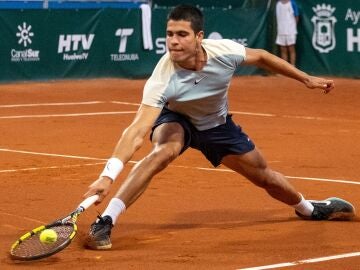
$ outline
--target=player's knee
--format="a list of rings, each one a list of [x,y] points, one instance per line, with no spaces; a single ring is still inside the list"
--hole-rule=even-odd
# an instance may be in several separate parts
[[[161,166],[166,166],[178,156],[181,150],[180,148],[175,145],[165,144],[167,145],[164,145],[156,146],[153,150],[150,155],[150,157],[152,161],[157,163]]]

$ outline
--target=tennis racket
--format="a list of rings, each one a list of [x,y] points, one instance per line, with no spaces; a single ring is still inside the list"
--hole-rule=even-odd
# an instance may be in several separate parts
[[[47,225],[40,226],[24,234],[11,246],[10,253],[11,258],[15,260],[20,260],[24,261],[41,259],[52,255],[66,248],[73,240],[77,232],[77,227],[76,223],[79,215],[94,203],[96,202],[100,195],[94,195],[83,200],[73,213],[72,212],[65,217],[57,220]],[[39,236],[44,229],[51,229],[55,231],[58,236],[56,241],[52,243],[45,243],[41,242]]]

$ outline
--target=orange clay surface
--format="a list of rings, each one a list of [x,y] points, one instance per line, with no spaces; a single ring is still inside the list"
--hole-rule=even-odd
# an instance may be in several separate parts
[[[140,102],[144,80],[103,79],[53,82],[6,84],[0,86],[0,269],[152,269],[156,270],[197,269],[239,269],[284,263],[296,264],[282,269],[328,269],[337,270],[360,269],[359,219],[349,222],[312,222],[298,219],[291,208],[271,198],[261,189],[256,187],[243,177],[221,166],[215,169],[199,152],[189,149],[165,170],[155,177],[142,197],[120,217],[112,233],[113,248],[109,251],[91,251],[83,248],[83,242],[92,221],[105,207],[129,171],[151,148],[149,141],[135,154],[113,187],[111,193],[102,204],[90,208],[79,217],[79,232],[71,245],[60,253],[43,260],[24,263],[12,261],[8,256],[11,244],[24,232],[60,217],[73,210],[82,199],[88,185],[97,178],[123,130],[132,120]],[[325,96],[319,90],[308,90],[301,83],[282,77],[237,77],[231,82],[229,106],[236,122],[240,124],[263,153],[271,167],[289,177],[289,181],[307,198],[320,200],[333,196],[341,197],[351,202],[360,209],[360,80],[335,78],[336,90]],[[322,258],[319,262],[306,261],[312,258]],[[331,261],[327,256],[337,256]],[[352,255],[346,259],[344,254]]]

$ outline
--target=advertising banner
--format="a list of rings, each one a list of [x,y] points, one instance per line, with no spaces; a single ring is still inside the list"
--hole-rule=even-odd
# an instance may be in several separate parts
[[[0,74],[0,80],[34,80],[72,78],[101,77],[108,76],[135,77],[144,75],[144,71],[152,67],[151,63],[147,64],[149,56],[142,50],[141,27],[141,18],[139,9],[120,10],[110,9],[98,10],[26,10],[18,11],[12,10],[0,11],[0,31],[2,39],[0,54],[0,64],[3,68]]]
[[[2,68],[0,75],[0,81],[65,79],[76,78],[118,77],[127,78],[145,78],[150,75],[157,62],[166,51],[166,20],[170,7],[154,7],[151,12],[151,34],[153,44],[150,49],[144,49],[143,38],[143,15],[141,9],[64,9],[0,10],[0,64]],[[360,0],[349,0],[341,3],[335,0],[302,0],[298,2],[300,10],[300,19],[298,27],[297,52],[297,67],[314,75],[353,77],[360,77]],[[274,42],[269,42],[269,34],[273,32],[271,28],[274,16],[273,10],[264,5],[260,7],[238,8],[227,9],[210,7],[202,7],[205,17],[205,38],[228,38],[252,48],[260,48],[273,51]],[[240,67],[235,74],[241,75],[264,74],[264,70],[248,67]]]
[[[166,51],[165,31],[167,14],[170,9],[161,8],[152,10],[152,37],[154,45],[152,50],[145,50],[143,46],[142,18],[141,9],[91,9],[67,10],[53,9],[25,10],[0,10],[0,34],[2,38],[0,54],[0,64],[3,70],[0,74],[0,81],[61,79],[74,78],[116,77],[133,78],[143,78],[149,76],[157,62]],[[229,11],[225,17],[221,9],[204,9],[206,20],[206,37],[213,38],[229,38],[247,45],[263,48],[266,44],[266,17],[263,10],[253,9],[246,12],[240,12],[236,9]],[[237,74],[253,74],[261,72],[253,68],[244,68],[239,70]]]

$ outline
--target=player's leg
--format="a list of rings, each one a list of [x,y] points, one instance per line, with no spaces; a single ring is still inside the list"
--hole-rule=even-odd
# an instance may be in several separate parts
[[[241,127],[234,122],[230,113],[226,118],[226,123],[211,129],[197,132],[192,141],[192,147],[200,150],[215,167],[221,163],[233,170],[243,175],[256,185],[263,188],[273,197],[278,200],[290,205],[298,204],[301,200],[301,196],[285,178],[284,176],[270,169],[261,153],[257,149],[251,139],[243,132]]]
[[[111,230],[120,214],[124,212],[131,204],[135,202],[140,195],[145,191],[153,176],[161,171],[180,154],[183,149],[184,143],[184,128],[178,123],[174,122],[159,124],[153,132],[152,137],[153,148],[151,152],[134,166],[129,174],[120,187],[118,191],[103,213],[91,226],[89,235],[86,242],[86,246],[91,249],[96,249],[101,250],[110,249],[112,245],[110,240]]]
[[[352,204],[342,199],[334,197],[321,201],[317,201],[305,200],[287,180],[284,176],[268,167],[265,160],[256,148],[255,149],[245,154],[237,155],[227,155],[222,159],[222,163],[226,166],[246,177],[256,185],[263,188],[274,198],[295,208],[296,214],[303,219],[316,220],[351,220],[355,215],[355,209]]]
[[[200,150],[215,167],[221,163],[246,177],[256,185],[263,188],[274,198],[289,205],[293,206],[300,217],[305,218],[319,220],[341,219],[345,220],[354,216],[354,207],[349,203],[338,198],[333,198],[322,201],[313,201],[305,200],[286,179],[283,175],[272,170],[267,164],[263,156],[248,136],[242,131],[241,127],[233,122],[231,115],[226,116],[226,123],[209,130],[198,132],[192,141],[192,147]]]
[[[152,138],[153,147],[151,152],[135,165],[118,191],[115,196],[123,201],[127,208],[142,194],[150,182],[153,176],[161,171],[179,155],[184,145],[184,130],[180,124],[175,122],[165,123],[160,125],[154,130]]]
[[[239,173],[244,176],[256,185],[264,189],[274,198],[289,205],[295,205],[299,203],[301,199],[301,196],[295,189],[286,179],[283,175],[275,171],[268,167],[267,163],[260,152],[255,148],[255,149],[247,153],[240,155],[229,155],[225,156],[222,160],[222,164]]]

